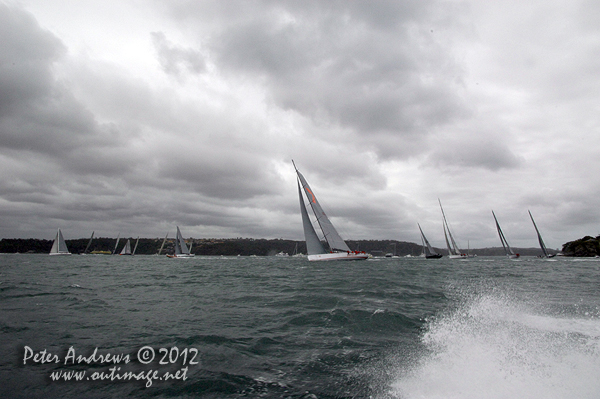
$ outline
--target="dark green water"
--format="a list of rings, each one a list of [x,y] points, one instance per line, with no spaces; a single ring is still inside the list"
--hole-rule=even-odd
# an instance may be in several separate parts
[[[529,258],[513,261],[498,257],[463,260],[427,260],[419,258],[377,259],[360,262],[311,263],[301,258],[256,257],[173,259],[161,257],[0,255],[0,396],[4,398],[107,397],[186,398],[586,398],[600,398],[600,261],[575,259],[544,260]],[[129,355],[129,362],[116,364],[97,357],[93,363],[63,364],[72,346],[76,356],[107,355]],[[117,379],[118,373],[146,373],[156,369],[158,377],[179,371],[179,379],[143,381]],[[70,371],[85,372],[82,381],[53,381],[51,376]],[[156,358],[146,364],[137,359],[139,349],[152,346]],[[35,361],[34,356],[44,350],[60,362]],[[107,379],[93,381],[104,373]]]

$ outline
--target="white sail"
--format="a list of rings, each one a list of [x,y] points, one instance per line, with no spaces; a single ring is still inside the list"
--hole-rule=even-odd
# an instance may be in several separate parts
[[[321,230],[330,249],[329,254],[324,250],[316,233],[311,223],[302,198],[301,189],[299,188],[300,203],[307,246],[308,258],[310,260],[352,260],[367,259],[368,255],[364,252],[352,251],[341,237],[323,210],[316,198],[313,191],[310,187],[301,173],[296,168],[299,184],[303,188]],[[309,245],[312,249],[308,249]]]
[[[423,244],[423,252],[426,258],[438,258],[442,256],[436,252],[430,244],[426,237],[425,236],[419,223],[418,222],[418,226],[420,231]]]
[[[86,247],[83,253],[83,254],[87,254],[90,247],[93,239],[94,237],[94,231],[93,231]]]
[[[55,238],[51,249],[49,254],[52,255],[69,255],[71,254],[68,250],[67,246],[61,231],[62,230],[58,229],[57,234]]]
[[[449,258],[466,258],[467,256],[461,252],[452,235],[450,228],[446,219],[445,214],[440,200],[438,197],[438,202],[439,202],[443,218],[443,224],[445,237],[448,250],[449,254]],[[449,242],[448,237],[450,240]]]
[[[305,204],[303,199],[299,181],[298,183],[298,191],[304,232],[308,255],[321,254],[327,253],[326,252],[321,242],[316,233],[308,215]]]
[[[190,252],[187,246],[178,226],[177,227],[177,231],[175,247],[175,253],[178,255],[185,254],[189,255],[191,253]]]
[[[138,245],[139,241],[139,235],[136,240],[136,242],[133,250],[132,255],[135,255]]]
[[[519,256],[520,255],[514,253],[507,241],[501,229],[497,219],[492,209],[492,212],[496,225],[498,233],[506,255],[510,258],[518,258]]]
[[[323,210],[316,198],[312,190],[301,173],[297,171],[298,176],[311,206],[316,217],[319,225],[329,246],[332,251],[350,251],[350,249],[341,237]]]
[[[162,242],[161,246],[157,254],[155,255],[159,255],[161,254],[165,244],[168,237],[168,232]]]
[[[531,219],[537,234],[539,244],[543,253],[543,257],[544,257],[548,258],[554,256],[549,254],[546,247],[544,243],[541,235],[534,220],[530,211],[528,210],[529,215]]]
[[[120,234],[119,232],[116,240],[115,246],[112,252],[112,254],[115,254],[117,249],[120,238]]]
[[[183,258],[194,257],[194,254],[191,254],[184,239],[178,226],[177,227],[177,231],[175,241],[175,255],[167,255],[168,257],[177,258]]]
[[[127,239],[126,243],[120,253],[120,255],[132,255],[131,244],[129,239]]]

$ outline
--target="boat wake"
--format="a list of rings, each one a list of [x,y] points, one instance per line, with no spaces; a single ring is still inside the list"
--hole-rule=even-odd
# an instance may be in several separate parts
[[[428,321],[426,329],[421,338],[424,350],[416,356],[417,360],[407,367],[403,367],[387,394],[394,398],[478,398],[518,398],[527,399],[598,398],[600,394],[600,380],[597,375],[600,368],[600,311],[572,317],[561,315],[542,314],[526,305],[495,292],[491,294],[477,295],[465,300],[455,309]]]

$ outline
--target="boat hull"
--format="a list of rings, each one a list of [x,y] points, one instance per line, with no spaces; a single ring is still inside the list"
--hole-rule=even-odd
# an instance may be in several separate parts
[[[433,255],[426,255],[425,258],[428,259],[437,259],[442,258],[443,255],[441,254],[437,254]]]
[[[365,260],[369,257],[366,253],[362,252],[333,252],[335,253],[316,254],[308,255],[308,261],[321,261],[342,260]]]
[[[193,254],[181,254],[177,255],[173,254],[175,255],[166,255],[167,257],[172,258],[191,258],[196,256]]]
[[[448,255],[448,258],[451,259],[466,259],[467,257],[467,255],[462,254],[460,255]]]
[[[57,256],[72,255],[70,252],[57,252],[53,253],[49,253],[50,256]]]

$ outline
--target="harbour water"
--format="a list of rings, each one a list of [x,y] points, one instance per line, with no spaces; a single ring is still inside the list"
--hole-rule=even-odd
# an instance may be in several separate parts
[[[378,258],[365,261],[310,263],[304,258],[258,257],[199,257],[181,260],[154,256],[94,256],[0,255],[0,398],[95,398],[118,397],[161,398],[468,398],[595,399],[600,397],[600,260],[594,259],[556,258],[552,259],[483,257],[461,260],[409,258]]]

